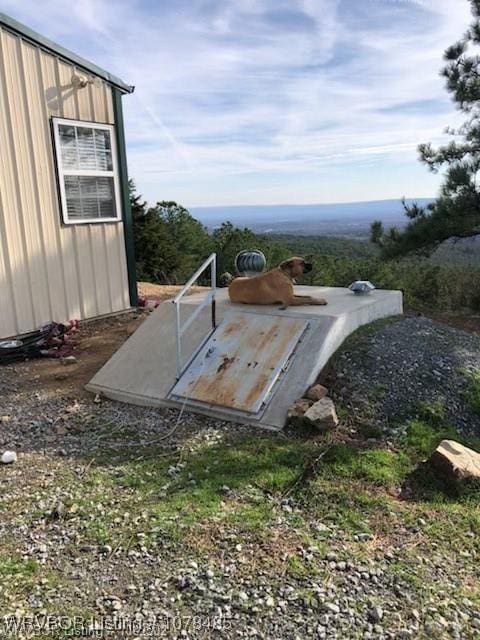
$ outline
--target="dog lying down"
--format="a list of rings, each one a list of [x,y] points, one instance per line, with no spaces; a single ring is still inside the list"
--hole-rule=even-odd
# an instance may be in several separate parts
[[[328,301],[308,296],[295,295],[293,285],[294,279],[312,270],[312,264],[307,262],[301,257],[292,257],[282,262],[278,267],[252,277],[239,277],[234,279],[228,287],[231,302],[249,304],[263,304],[267,305],[282,304],[282,309],[292,306],[309,305],[326,305]]]

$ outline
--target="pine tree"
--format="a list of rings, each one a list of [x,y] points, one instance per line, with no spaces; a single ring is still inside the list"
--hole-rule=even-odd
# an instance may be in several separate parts
[[[137,275],[140,280],[165,284],[175,284],[185,282],[209,254],[212,249],[212,241],[207,231],[199,221],[192,217],[188,210],[174,202],[168,201],[159,202],[153,207],[148,207],[141,195],[137,194],[134,183],[130,180],[129,184],[135,243]]]
[[[377,221],[371,225],[371,240],[381,246],[383,256],[388,258],[405,255],[410,253],[429,254],[446,240],[453,239],[471,238],[480,235],[480,186],[478,182],[480,167],[480,57],[477,52],[480,45],[480,0],[470,0],[474,20],[464,37],[445,51],[444,57],[446,64],[441,73],[446,78],[446,87],[459,109],[469,117],[458,130],[450,129],[446,130],[455,140],[435,150],[430,143],[419,145],[420,158],[434,173],[446,166],[445,177],[438,198],[426,207],[404,205],[405,212],[410,221],[402,231],[394,227],[385,233],[381,222]]]

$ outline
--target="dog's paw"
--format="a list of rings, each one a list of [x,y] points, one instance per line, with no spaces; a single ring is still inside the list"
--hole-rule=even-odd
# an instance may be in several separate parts
[[[324,299],[317,299],[317,302],[315,302],[319,305],[326,305],[329,303]]]

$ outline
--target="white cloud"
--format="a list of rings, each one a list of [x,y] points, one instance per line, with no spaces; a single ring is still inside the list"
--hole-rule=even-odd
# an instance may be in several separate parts
[[[286,0],[199,0],[162,2],[81,0],[75,4],[46,0],[40,12],[37,0],[0,0],[0,8],[137,86],[134,95],[124,97],[130,172],[148,200],[171,198],[188,205],[236,203],[317,201],[431,195],[438,181],[417,163],[416,146],[423,141],[441,142],[445,125],[458,123],[460,116],[449,103],[439,72],[443,50],[463,33],[470,20],[468,0]]]

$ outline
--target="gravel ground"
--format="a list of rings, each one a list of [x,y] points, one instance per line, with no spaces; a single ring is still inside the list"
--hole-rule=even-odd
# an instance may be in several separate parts
[[[112,513],[119,523],[132,518],[121,501],[132,496],[132,486],[120,490],[91,505],[92,513],[77,513],[67,507],[93,490],[89,474],[106,449],[110,456],[104,467],[114,478],[121,473],[121,461],[141,459],[150,446],[162,444],[166,455],[180,452],[184,458],[197,449],[224,441],[233,430],[239,440],[255,431],[186,413],[173,434],[179,412],[144,409],[89,397],[79,391],[78,397],[32,386],[28,368],[17,365],[0,368],[0,446],[18,451],[18,464],[0,467],[0,547],[41,565],[41,575],[15,589],[14,580],[1,583],[2,567],[0,554],[0,598],[3,613],[21,616],[52,614],[66,610],[78,615],[93,638],[96,623],[127,625],[127,630],[97,633],[98,638],[259,638],[285,640],[342,639],[480,638],[480,603],[473,596],[478,585],[475,515],[461,547],[447,557],[438,542],[431,545],[421,531],[435,525],[435,514],[429,506],[417,516],[414,505],[398,507],[410,520],[398,526],[394,538],[356,531],[310,516],[295,499],[261,495],[253,484],[241,496],[225,487],[225,508],[239,500],[266,500],[274,516],[266,536],[218,525],[216,513],[208,523],[211,544],[203,543],[205,527],[194,530],[195,545],[167,537],[160,527],[152,527],[148,514],[138,510],[132,523],[132,537],[128,544],[94,543],[83,534],[82,524]],[[448,417],[459,428],[480,433],[480,423],[460,401],[463,385],[458,368],[479,367],[480,338],[418,318],[408,318],[380,329],[340,357],[336,380],[344,396],[364,398],[367,389],[381,385],[386,389],[378,404],[378,420],[392,419],[414,401],[446,394]],[[53,631],[32,637],[57,638],[69,636]],[[182,475],[181,464],[171,468],[171,476]],[[392,500],[385,513],[392,515],[397,508]],[[65,476],[74,478],[65,486]],[[19,632],[11,637],[28,637]]]
[[[480,369],[480,336],[441,324],[424,317],[408,317],[388,324],[379,330],[361,337],[356,337],[352,349],[347,348],[335,362],[335,387],[338,394],[355,411],[362,413],[366,408],[372,421],[383,428],[394,427],[396,423],[415,413],[419,402],[439,401],[444,404],[446,422],[465,435],[480,435],[480,415],[473,412],[464,400],[468,382],[465,373]]]
[[[26,452],[84,458],[101,455],[103,449],[108,450],[109,454],[118,452],[119,457],[151,444],[158,444],[166,440],[165,445],[173,449],[199,430],[203,432],[211,427],[225,431],[229,427],[224,423],[185,413],[178,422],[178,412],[174,410],[158,410],[117,403],[106,399],[95,400],[82,394],[81,399],[59,396],[51,392],[36,391],[32,393],[15,379],[15,366],[0,368],[0,419],[2,423],[0,433],[0,447]]]

